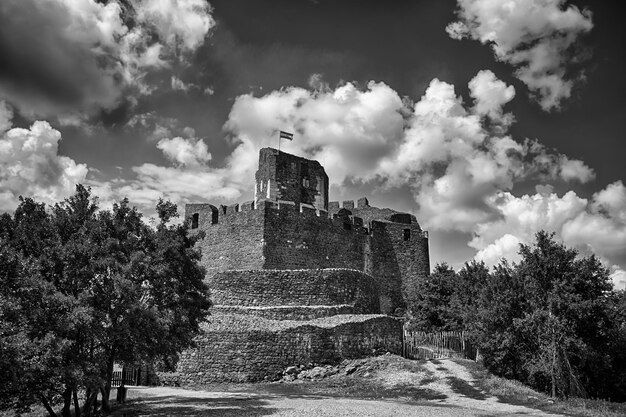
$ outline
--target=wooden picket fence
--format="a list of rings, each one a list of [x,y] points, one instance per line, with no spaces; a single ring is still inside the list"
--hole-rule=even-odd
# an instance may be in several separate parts
[[[112,379],[112,386],[117,387],[123,385],[139,385],[141,377],[141,370],[136,367],[125,367],[120,371],[114,371]]]
[[[434,332],[412,331],[405,326],[403,330],[403,357],[411,359],[430,359],[453,358],[460,358],[476,360],[478,355],[478,350],[468,339],[468,335],[462,331]]]

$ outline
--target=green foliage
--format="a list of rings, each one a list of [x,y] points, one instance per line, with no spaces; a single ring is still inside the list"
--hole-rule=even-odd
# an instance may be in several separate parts
[[[457,274],[448,267],[438,266],[429,279],[415,285],[410,302],[413,324],[425,330],[463,329],[470,332],[479,346],[486,366],[497,375],[521,381],[555,396],[577,396],[626,400],[626,319],[624,293],[613,292],[608,271],[595,256],[581,257],[578,252],[554,241],[553,235],[539,232],[533,245],[520,245],[521,262],[511,265],[503,261],[490,272],[484,264],[473,262],[468,264]]]
[[[87,391],[89,401],[101,390],[108,395],[114,361],[133,363],[158,359],[173,364],[179,352],[190,344],[209,308],[208,290],[203,283],[204,271],[198,264],[199,253],[193,249],[194,240],[187,236],[186,225],[169,225],[169,220],[177,215],[173,203],[159,201],[160,224],[153,230],[142,221],[141,214],[125,200],[115,204],[112,210],[98,211],[97,202],[85,187],[78,186],[75,195],[49,209],[31,199],[22,199],[13,217],[5,214],[0,217],[0,376],[6,383],[0,385],[0,407],[26,406],[40,400],[47,406],[51,398],[62,396],[65,415],[69,415],[70,396],[81,388]]]

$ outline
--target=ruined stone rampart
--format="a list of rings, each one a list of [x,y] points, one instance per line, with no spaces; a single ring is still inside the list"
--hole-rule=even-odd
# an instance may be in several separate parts
[[[252,202],[217,207],[209,204],[187,204],[186,209],[186,218],[192,222],[192,232],[204,231],[204,238],[197,243],[203,255],[201,262],[207,271],[207,278],[219,272],[234,269],[301,269],[344,268],[364,270],[363,245],[367,238],[368,231],[363,225],[362,219],[355,216],[330,218],[326,210],[318,210],[307,204],[295,204],[291,202],[262,200],[256,204]],[[198,224],[193,224],[195,218]]]
[[[362,224],[362,220],[357,217],[336,218],[332,219],[324,212],[320,215],[305,207],[303,211],[298,210],[294,205],[282,204],[278,210],[272,209],[268,210],[265,226],[265,268],[278,269],[350,268],[363,271],[364,265],[363,249],[367,236],[367,231]]]
[[[217,382],[249,382],[278,379],[286,367],[301,364],[333,364],[345,359],[365,357],[377,352],[401,353],[402,343],[402,321],[386,316],[376,315],[342,315],[304,322],[267,320],[258,317],[216,314],[205,324],[202,335],[196,338],[196,347],[185,351],[181,356],[177,370],[182,384],[189,385]]]
[[[201,262],[207,271],[207,279],[220,272],[236,269],[277,269],[286,270],[343,268],[359,270],[373,276],[379,287],[381,312],[393,314],[405,308],[403,289],[408,281],[429,275],[428,233],[423,231],[413,215],[369,206],[366,198],[357,201],[334,202],[329,203],[329,211],[319,210],[309,204],[266,200],[217,207],[207,204],[186,205],[186,217],[197,222],[192,230],[203,231],[205,236],[198,244],[203,254]],[[361,215],[368,219],[379,219],[365,222]]]
[[[192,219],[198,214],[198,223],[196,228],[192,228],[192,232],[204,231],[204,237],[195,245],[202,253],[201,264],[207,270],[207,279],[218,272],[233,269],[260,269],[264,267],[264,228],[265,220],[263,212],[254,208],[252,203],[247,204],[215,207],[209,204],[187,204],[186,209],[186,219]]]
[[[356,314],[354,304],[341,304],[339,305],[291,306],[247,306],[225,305],[214,305],[212,311],[223,314],[235,314],[256,316],[274,320],[293,320],[304,321],[333,316],[347,314]]]
[[[320,269],[318,270],[254,270],[244,271],[232,270],[216,274],[209,283],[211,290],[213,303],[218,306],[255,307],[269,307],[292,306],[301,308],[313,306],[335,306],[346,305],[351,306],[352,313],[361,314],[376,314],[380,312],[377,286],[373,278],[360,271],[345,269]],[[249,314],[254,314],[257,309],[251,309]]]
[[[255,201],[218,207],[208,204],[187,204],[185,214],[192,232],[203,234],[196,245],[202,252],[202,264],[207,270],[206,280],[211,290],[214,309],[197,341],[197,347],[184,352],[177,369],[183,385],[224,381],[254,381],[277,378],[287,366],[312,363],[332,363],[345,358],[364,357],[380,351],[399,353],[402,345],[402,325],[395,318],[374,313],[401,315],[405,306],[403,289],[407,283],[429,273],[428,238],[413,215],[370,206],[366,198],[356,201],[328,202],[328,176],[318,162],[266,148],[261,150],[256,178]]]

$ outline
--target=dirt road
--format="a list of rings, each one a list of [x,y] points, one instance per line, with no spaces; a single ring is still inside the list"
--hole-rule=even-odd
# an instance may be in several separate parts
[[[139,387],[130,389],[129,397],[134,400],[114,414],[118,417],[127,417],[143,415],[160,416],[321,416],[410,416],[414,417],[503,416],[521,415],[528,416],[557,416],[542,411],[522,406],[499,402],[496,398],[488,395],[477,387],[468,371],[462,366],[452,361],[443,360],[423,365],[429,377],[428,382],[422,380],[422,386],[439,394],[436,398],[422,401],[400,397],[392,399],[366,399],[344,398],[331,395],[317,395],[291,391],[288,384],[269,387],[261,384],[252,389],[225,392],[217,391],[197,391],[165,387],[147,388]],[[412,382],[421,375],[414,373],[393,373],[393,380],[380,381],[385,384]]]

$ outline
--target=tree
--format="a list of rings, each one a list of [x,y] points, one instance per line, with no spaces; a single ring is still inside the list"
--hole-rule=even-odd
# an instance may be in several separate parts
[[[611,390],[606,383],[606,375],[611,374],[611,361],[605,350],[614,338],[616,328],[607,305],[612,293],[608,272],[594,256],[582,257],[574,250],[554,241],[553,235],[539,231],[534,245],[520,245],[521,262],[511,267],[504,263],[497,267],[482,291],[476,329],[487,367],[498,374],[518,379],[536,388],[549,392],[554,396],[587,395],[607,398]]]
[[[463,268],[458,272],[450,302],[456,327],[471,332],[477,322],[480,296],[483,289],[490,278],[489,268],[483,262],[472,261],[465,264]]]
[[[486,367],[498,375],[521,381],[556,397],[585,396],[626,400],[626,296],[624,292],[613,292],[608,271],[595,256],[582,256],[575,250],[555,241],[554,236],[545,232],[539,232],[533,245],[520,245],[521,262],[511,265],[504,260],[490,272],[482,262],[469,262],[457,274],[445,264],[439,265],[428,279],[418,281],[408,288],[407,294],[411,325],[424,331],[465,330],[480,349]]]
[[[147,226],[135,208],[131,208],[126,199],[114,205],[112,210],[98,211],[97,202],[86,188],[79,185],[74,195],[49,210],[30,199],[22,199],[13,217],[6,215],[0,217],[0,328],[2,338],[0,345],[0,374],[10,381],[2,387],[5,399],[0,405],[11,406],[18,401],[27,405],[40,399],[51,415],[55,415],[50,399],[56,395],[62,398],[64,416],[69,416],[72,400],[79,416],[77,392],[84,389],[87,398],[82,410],[88,415],[99,393],[103,395],[103,409],[107,410],[114,361],[133,363],[161,358],[167,363],[173,363],[181,350],[190,345],[210,307],[207,288],[203,282],[204,272],[198,263],[199,253],[193,248],[195,241],[187,235],[187,225],[169,225],[170,219],[176,216],[176,206],[160,200],[157,209],[160,220],[155,229]]]
[[[438,331],[457,330],[459,326],[459,318],[455,316],[454,312],[451,306],[451,302],[455,289],[457,278],[455,271],[447,264],[443,263],[435,266],[433,273],[427,277],[416,280],[407,287],[407,301],[410,318],[411,327],[426,331]]]

